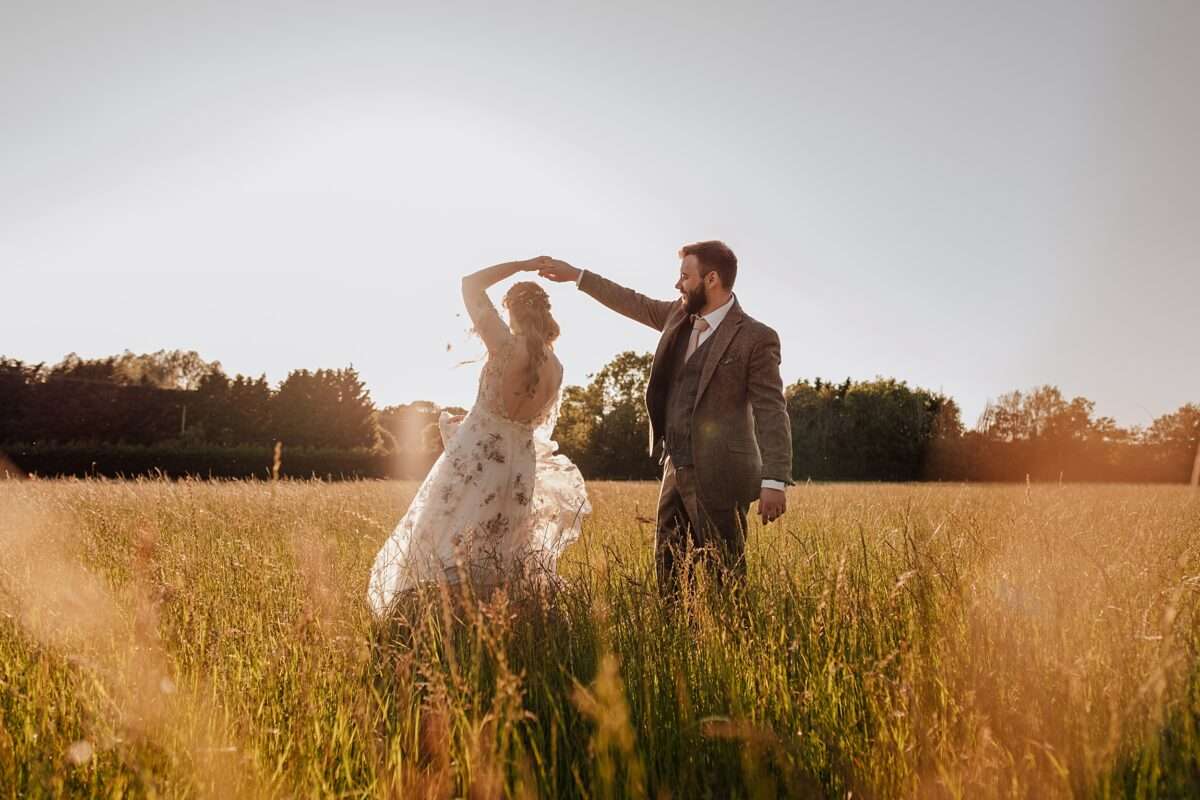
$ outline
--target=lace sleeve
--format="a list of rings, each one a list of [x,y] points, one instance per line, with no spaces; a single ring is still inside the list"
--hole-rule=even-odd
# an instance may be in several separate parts
[[[483,340],[489,352],[497,352],[513,340],[513,334],[497,312],[485,290],[464,285],[463,290],[464,301],[475,330]]]

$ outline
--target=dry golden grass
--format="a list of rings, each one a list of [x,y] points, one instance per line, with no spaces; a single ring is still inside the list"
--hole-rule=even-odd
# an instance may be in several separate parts
[[[566,587],[547,603],[515,591],[481,602],[430,590],[387,626],[373,625],[364,600],[368,566],[416,488],[410,484],[60,482],[0,480],[0,796],[680,797],[775,796],[935,797],[1184,796],[1200,791],[1197,592],[1200,587],[1200,493],[1181,487],[799,486],[782,523],[750,532],[750,579],[738,597],[717,596],[702,585],[682,608],[663,607],[655,593],[650,560],[655,485],[594,483],[594,513],[562,567]]]

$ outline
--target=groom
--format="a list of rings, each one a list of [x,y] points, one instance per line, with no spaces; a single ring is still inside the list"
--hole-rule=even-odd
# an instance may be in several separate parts
[[[785,486],[791,483],[791,435],[780,373],[780,341],[775,331],[745,314],[732,291],[737,273],[737,256],[720,240],[685,245],[680,252],[679,300],[657,301],[562,261],[549,259],[539,273],[554,282],[575,282],[578,288],[613,310],[663,333],[654,357],[646,394],[652,456],[661,444],[663,475],[657,516],[655,554],[659,591],[668,597],[677,590],[683,558],[691,549],[718,559],[717,577],[743,576],[748,507],[757,498],[763,524],[773,521],[786,511]]]

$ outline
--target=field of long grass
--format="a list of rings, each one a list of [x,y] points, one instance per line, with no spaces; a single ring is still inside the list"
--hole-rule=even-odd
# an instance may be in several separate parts
[[[412,599],[390,625],[373,625],[364,597],[368,566],[416,487],[397,483],[0,482],[0,796],[337,797],[1176,797],[1200,795],[1200,626],[1200,495],[1184,488],[814,485],[793,487],[783,521],[750,531],[748,583],[735,598],[698,587],[681,605],[666,607],[657,598],[650,559],[654,484],[593,484],[594,513],[561,568],[566,584],[553,598],[497,595],[483,602],[431,593]]]

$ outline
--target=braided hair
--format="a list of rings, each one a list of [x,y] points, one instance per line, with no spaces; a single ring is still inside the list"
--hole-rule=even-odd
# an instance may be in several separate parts
[[[503,304],[508,311],[511,319],[524,337],[528,354],[528,375],[526,389],[527,396],[533,397],[539,381],[540,368],[548,358],[546,348],[558,338],[560,330],[551,313],[549,297],[541,286],[534,282],[524,281],[514,284],[504,296]]]

